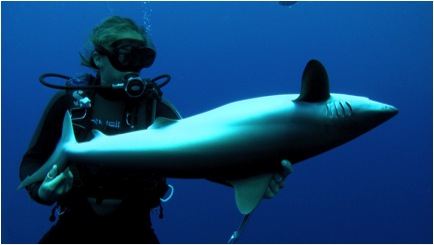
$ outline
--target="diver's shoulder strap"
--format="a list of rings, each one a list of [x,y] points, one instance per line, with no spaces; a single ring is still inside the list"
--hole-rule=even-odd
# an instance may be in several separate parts
[[[92,101],[95,95],[95,91],[92,89],[79,89],[75,90],[65,90],[69,98],[69,106],[68,110],[70,111],[76,137],[79,142],[85,140],[87,136],[91,129],[90,124]],[[96,78],[90,74],[83,74],[76,77],[71,78],[66,82],[66,86],[82,87],[95,85],[97,82],[97,78]]]

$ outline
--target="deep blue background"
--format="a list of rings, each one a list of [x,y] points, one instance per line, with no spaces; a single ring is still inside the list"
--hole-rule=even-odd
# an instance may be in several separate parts
[[[289,8],[273,2],[1,2],[2,51],[1,98],[2,133],[1,166],[2,243],[35,243],[52,224],[48,221],[51,208],[30,201],[25,191],[16,191],[20,161],[43,110],[54,91],[39,84],[37,78],[41,73],[54,72],[72,76],[90,71],[79,65],[79,56],[92,29],[104,18],[114,14],[130,17],[141,23],[146,18],[159,53],[154,66],[141,74],[145,77],[154,77],[163,73],[172,74],[172,82],[164,88],[164,96],[176,105],[185,118],[235,100],[267,95],[299,92],[301,74],[308,59],[319,59],[328,69],[332,92],[360,95],[396,106],[400,111],[397,117],[352,142],[295,166],[294,172],[287,180],[285,189],[274,199],[264,201],[253,214],[239,242],[246,243],[433,243],[433,146],[432,142],[433,110],[433,47],[432,2],[300,2]],[[165,219],[152,215],[157,234],[163,243],[225,243],[242,218],[235,206],[232,189],[201,180],[168,180],[176,188],[174,198],[165,205]]]

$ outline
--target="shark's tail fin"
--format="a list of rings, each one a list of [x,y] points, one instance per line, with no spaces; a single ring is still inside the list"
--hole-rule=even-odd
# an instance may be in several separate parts
[[[52,154],[44,164],[35,172],[31,175],[25,178],[16,189],[18,190],[31,184],[40,181],[44,180],[44,179],[53,166],[53,165],[57,165],[59,172],[63,171],[67,166],[67,158],[65,154],[65,147],[68,145],[77,143],[74,133],[71,118],[69,111],[67,111],[64,116],[62,134],[57,144],[56,148]]]
[[[76,138],[75,137],[72,121],[70,112],[68,111],[66,111],[63,122],[62,134],[60,139],[58,145],[61,144],[65,145],[68,144],[76,144],[77,142]]]

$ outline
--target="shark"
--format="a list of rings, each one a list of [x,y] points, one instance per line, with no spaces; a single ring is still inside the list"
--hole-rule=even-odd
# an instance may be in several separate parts
[[[330,93],[329,80],[325,67],[317,60],[310,60],[303,71],[301,90],[299,94],[281,94],[254,98],[233,102],[202,113],[178,120],[174,120],[160,117],[147,129],[110,136],[97,131],[92,131],[95,137],[87,142],[78,143],[75,138],[69,111],[65,114],[62,134],[56,148],[48,160],[35,172],[23,180],[17,189],[22,188],[32,183],[43,180],[55,163],[60,171],[72,164],[83,164],[90,167],[110,170],[127,169],[136,172],[150,172],[164,177],[185,179],[200,178],[213,180],[230,184],[234,188],[236,204],[242,214],[249,214],[258,206],[264,195],[274,173],[282,168],[281,160],[286,159],[295,164],[330,150],[354,139],[394,117],[399,112],[395,107],[359,96]]]

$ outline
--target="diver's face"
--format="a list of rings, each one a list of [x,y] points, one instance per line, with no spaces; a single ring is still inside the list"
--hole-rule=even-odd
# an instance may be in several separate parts
[[[136,73],[136,75],[139,71],[128,70],[124,71],[120,71],[115,68],[110,61],[108,56],[99,54],[95,52],[93,56],[95,63],[99,69],[100,73],[101,81],[101,85],[110,85],[122,82],[124,82],[125,77],[127,74]],[[129,31],[130,32],[124,32],[119,34],[117,40],[124,39],[129,39],[141,41],[144,41],[143,37],[138,33]]]

